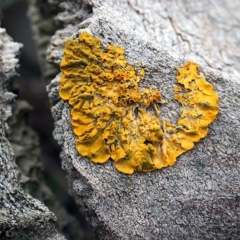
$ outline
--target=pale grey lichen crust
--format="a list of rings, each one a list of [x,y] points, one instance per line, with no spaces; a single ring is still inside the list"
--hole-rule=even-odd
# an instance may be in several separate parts
[[[223,77],[215,71],[203,68],[207,80],[214,85],[215,90],[219,95],[220,112],[215,122],[210,125],[208,136],[195,145],[194,149],[180,156],[176,165],[162,170],[149,173],[137,173],[133,175],[125,175],[116,171],[111,161],[101,165],[94,164],[88,159],[81,157],[77,152],[75,146],[76,137],[71,126],[70,108],[67,102],[61,101],[58,95],[60,74],[48,86],[49,96],[53,104],[52,111],[55,122],[54,136],[62,148],[62,165],[69,173],[69,179],[72,187],[71,191],[79,205],[84,206],[85,211],[96,231],[99,239],[213,239],[239,238],[240,233],[240,165],[239,161],[240,157],[240,86],[237,80],[231,81]],[[69,36],[76,36],[79,31],[86,30],[95,36],[100,37],[104,46],[118,44],[124,48],[127,61],[133,66],[140,61],[146,73],[145,81],[140,84],[141,87],[151,87],[159,89],[163,96],[169,103],[161,106],[161,119],[165,118],[173,122],[179,117],[179,105],[173,99],[173,87],[176,83],[177,67],[182,65],[185,61],[179,53],[171,54],[145,32],[139,16],[134,16],[132,21],[128,20],[130,16],[118,9],[131,1],[115,2],[106,4],[101,1],[92,1],[94,15],[75,27],[68,25],[62,30],[56,33],[51,48],[53,55],[49,57],[57,63],[60,63],[63,52],[64,33],[74,30]]]

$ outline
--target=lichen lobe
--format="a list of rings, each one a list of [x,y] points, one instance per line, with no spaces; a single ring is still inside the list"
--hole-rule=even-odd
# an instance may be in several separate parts
[[[195,143],[207,135],[207,127],[215,118],[218,111],[217,96],[214,92],[212,85],[205,81],[204,76],[198,73],[198,66],[191,62],[178,69],[179,74],[176,81],[184,87],[176,87],[175,99],[182,103],[181,115],[176,126],[166,121],[161,124],[158,117],[160,111],[157,104],[161,101],[160,91],[149,88],[139,91],[138,84],[144,77],[144,70],[136,70],[128,64],[124,56],[124,49],[119,46],[108,46],[106,52],[101,49],[100,39],[94,37],[87,32],[82,32],[77,40],[69,39],[65,42],[64,57],[61,64],[60,97],[64,100],[68,101],[72,108],[71,112],[73,131],[77,137],[76,148],[81,155],[89,158],[96,163],[104,163],[110,159],[114,161],[117,170],[130,175],[135,171],[141,171],[146,172],[162,168],[175,163],[176,157],[192,148]],[[155,109],[155,115],[148,111],[149,105]]]

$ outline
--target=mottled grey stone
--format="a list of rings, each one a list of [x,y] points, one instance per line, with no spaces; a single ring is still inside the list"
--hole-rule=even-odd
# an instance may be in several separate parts
[[[16,144],[21,136],[21,134],[13,129],[13,125],[11,123],[9,126],[7,122],[12,115],[13,108],[16,106],[20,107],[21,106],[26,108],[22,102],[18,102],[15,106],[15,99],[16,95],[11,92],[12,79],[17,75],[16,69],[18,64],[18,60],[16,57],[22,44],[13,42],[11,39],[6,33],[4,29],[0,28],[0,239],[64,239],[66,238],[59,234],[56,228],[56,217],[50,210],[39,201],[30,196],[25,190],[29,189],[28,187],[22,188],[23,184],[30,180],[28,178],[25,174],[28,172],[23,169],[23,176],[20,172],[15,161],[21,154],[25,156],[29,154],[34,158],[38,155],[39,150],[35,140],[30,145],[28,141],[34,140],[37,136],[33,134],[27,138],[25,137],[21,139],[26,145],[11,145],[8,138],[14,137],[10,134],[14,132],[17,134],[14,139]],[[35,162],[25,158],[27,164],[22,168],[37,167],[34,166]],[[20,122],[18,126],[21,133],[21,130],[26,130],[26,127]],[[30,151],[24,155],[24,150]],[[15,113],[13,119],[17,116]],[[30,166],[29,162],[33,164]],[[12,143],[14,142],[12,138]]]

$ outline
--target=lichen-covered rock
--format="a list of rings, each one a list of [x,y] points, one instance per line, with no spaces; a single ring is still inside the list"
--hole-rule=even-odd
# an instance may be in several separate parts
[[[55,7],[58,3],[61,9],[60,14],[53,13],[57,23],[59,23],[64,26],[58,30],[51,39],[51,44],[48,49],[46,56],[49,61],[59,64],[62,57],[62,52],[64,40],[69,37],[81,27],[88,24],[88,19],[99,21],[100,28],[102,22],[108,21],[114,24],[116,23],[124,29],[129,29],[135,35],[139,35],[143,38],[151,41],[162,46],[173,54],[190,59],[198,63],[202,66],[210,67],[218,70],[227,77],[231,77],[238,79],[240,69],[238,48],[240,35],[239,22],[239,14],[240,4],[238,0],[230,1],[216,1],[205,0],[200,2],[196,0],[192,1],[181,0],[176,2],[175,0],[167,1],[150,0],[146,1],[142,0],[138,1],[134,0],[119,0],[115,1],[105,0],[72,0],[68,1],[54,0],[47,3],[49,7]]]
[[[19,169],[17,167],[15,160],[16,158],[13,151],[13,147],[10,143],[8,139],[10,132],[7,121],[12,115],[12,110],[14,103],[15,95],[10,91],[11,89],[12,79],[17,75],[16,70],[18,63],[16,56],[19,52],[21,45],[12,41],[10,37],[6,33],[4,29],[0,28],[0,100],[0,170],[0,220],[0,239],[66,239],[58,233],[56,229],[56,218],[52,212],[39,201],[33,198],[21,188],[20,178],[23,182],[27,179],[21,178]],[[21,153],[21,149],[15,149],[15,153]],[[15,141],[21,136],[15,136]],[[20,131],[23,128],[19,128]]]
[[[63,26],[65,26],[73,21],[80,22],[84,20],[92,13],[92,9],[90,3],[80,0],[73,0],[66,2],[56,0],[52,1],[32,0],[28,0],[29,7],[28,12],[29,18],[32,24],[33,35],[37,49],[38,56],[41,69],[46,84],[58,73],[59,67],[55,64],[46,52],[47,48],[50,46],[50,42],[56,30],[60,29]],[[74,31],[71,30],[63,33],[66,37]],[[75,30],[77,29],[73,26],[72,26]],[[52,52],[53,56],[55,54]],[[55,40],[58,41],[58,39]]]
[[[115,170],[112,162],[97,165],[85,158],[80,156],[75,146],[76,139],[71,122],[71,107],[67,102],[60,99],[59,95],[61,74],[57,76],[48,87],[49,95],[53,105],[52,111],[55,121],[55,127],[54,136],[62,147],[63,168],[69,172],[69,179],[72,186],[71,191],[77,201],[84,209],[97,234],[100,239],[202,239],[211,238],[222,239],[239,237],[240,221],[238,212],[240,208],[239,196],[240,192],[239,181],[240,166],[238,161],[240,150],[240,123],[240,87],[238,79],[223,78],[216,70],[206,68],[206,62],[204,56],[205,50],[196,52],[194,60],[201,59],[199,63],[207,81],[211,83],[219,97],[219,114],[214,122],[210,125],[207,137],[197,143],[193,149],[180,156],[177,164],[172,167],[149,173],[137,173],[133,175],[125,175]],[[63,44],[67,37],[76,36],[84,30],[101,39],[103,50],[109,45],[118,45],[125,49],[125,57],[130,66],[136,66],[139,61],[145,72],[145,79],[141,81],[139,85],[140,89],[151,87],[160,91],[162,97],[169,102],[161,106],[160,119],[166,119],[176,124],[180,114],[180,104],[174,98],[173,88],[176,84],[177,68],[183,66],[185,61],[179,51],[168,52],[163,38],[172,39],[159,25],[162,19],[167,19],[171,26],[184,23],[188,27],[197,22],[187,20],[178,22],[172,21],[174,12],[169,12],[163,5],[171,6],[167,2],[151,1],[96,1],[83,1],[92,4],[93,14],[81,23],[77,19],[76,15],[71,15],[63,29],[58,31],[52,39],[52,43],[48,57],[56,63],[60,64],[63,54]],[[217,54],[211,60],[225,66]],[[212,45],[208,45],[209,54],[216,52],[216,48],[211,52]],[[228,68],[226,72],[237,69],[237,63],[234,68]],[[193,35],[189,50],[196,39]],[[179,30],[176,37],[186,32]],[[69,11],[65,1],[66,16]],[[194,51],[189,55],[181,49],[187,56],[194,55]],[[182,3],[181,7],[189,6]],[[225,32],[219,26],[219,31]],[[154,9],[161,9],[158,13]],[[189,11],[197,8],[191,7]],[[228,75],[237,76],[233,73]]]

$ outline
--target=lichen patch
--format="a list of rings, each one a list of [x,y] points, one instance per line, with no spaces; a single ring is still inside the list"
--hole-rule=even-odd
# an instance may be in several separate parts
[[[206,81],[202,73],[199,73],[199,67],[193,62],[186,63],[182,68],[178,68],[177,82],[180,84],[174,88],[176,100],[182,104],[181,115],[176,126],[167,121],[161,123],[158,117],[160,113],[157,103],[161,102],[161,95],[159,91],[151,88],[139,90],[139,82],[144,79],[144,70],[136,71],[133,66],[129,65],[124,55],[124,49],[118,45],[114,46],[109,45],[106,51],[101,50],[101,41],[85,31],[80,34],[78,40],[68,39],[65,44],[64,57],[61,64],[60,97],[71,105],[71,112],[73,131],[77,137],[76,148],[81,155],[87,157],[96,163],[104,163],[110,159],[114,161],[116,169],[127,174],[131,174],[135,171],[147,172],[172,165],[176,162],[176,158],[183,153],[193,148],[195,142],[206,136],[209,124],[214,120],[218,112],[218,97],[211,84]],[[149,105],[153,107],[155,114],[148,112]]]

